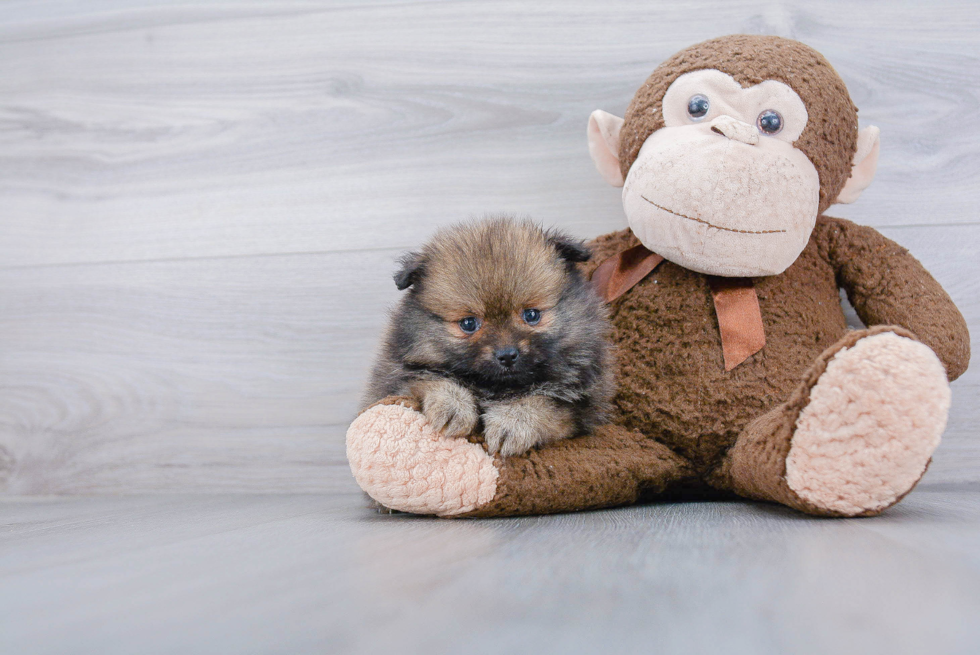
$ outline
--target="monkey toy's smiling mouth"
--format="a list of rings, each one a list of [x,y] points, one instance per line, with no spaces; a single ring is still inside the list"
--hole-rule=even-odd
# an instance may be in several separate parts
[[[712,228],[725,231],[743,234],[767,234],[784,233],[788,231],[784,229],[752,231],[725,227],[714,224],[700,218],[690,216],[674,211],[651,200],[644,195],[640,195],[642,199],[655,207],[678,217],[706,225]]]
[[[807,243],[819,211],[819,179],[815,168],[801,151],[796,150],[788,143],[767,137],[754,146],[717,135],[705,124],[662,128],[646,139],[623,184],[623,201],[630,228],[644,246],[677,265],[709,275],[736,277],[758,277],[780,273],[795,261]]]

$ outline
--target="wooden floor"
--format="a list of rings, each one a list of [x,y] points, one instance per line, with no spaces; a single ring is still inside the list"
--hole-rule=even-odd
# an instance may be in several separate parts
[[[619,192],[603,183],[588,157],[584,126],[594,108],[622,114],[633,92],[659,61],[695,41],[739,31],[799,38],[824,53],[847,83],[864,124],[882,128],[878,178],[857,203],[828,212],[875,227],[913,251],[949,291],[971,326],[974,352],[980,352],[980,9],[975,0],[898,3],[887,0],[622,2],[358,1],[263,3],[241,0],[177,3],[161,0],[8,0],[0,3],[0,653],[154,653],[395,651],[952,653],[980,651],[980,365],[955,382],[949,426],[924,482],[901,505],[876,520],[815,521],[778,508],[750,504],[666,505],[536,519],[448,522],[373,514],[366,508],[346,467],[343,443],[386,313],[398,295],[390,278],[395,258],[443,225],[489,212],[521,213],[587,238],[625,226]]]
[[[901,654],[977,653],[980,633],[980,491],[917,491],[885,516],[866,520],[812,520],[777,506],[738,503],[668,504],[562,516],[475,521],[455,521],[370,513],[358,495],[214,495],[0,501],[4,522],[0,553],[0,651],[7,653],[452,653],[878,653]]]

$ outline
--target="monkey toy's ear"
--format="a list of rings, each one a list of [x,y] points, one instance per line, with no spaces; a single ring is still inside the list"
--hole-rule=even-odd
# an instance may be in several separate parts
[[[878,127],[870,126],[860,131],[858,135],[857,146],[851,174],[836,200],[837,203],[852,203],[857,200],[860,195],[871,183],[874,177],[877,166],[880,147],[879,137],[880,131]]]
[[[548,235],[548,241],[557,249],[559,254],[564,260],[574,263],[581,263],[589,260],[591,256],[591,251],[580,241],[574,239],[562,233],[553,232]]]
[[[400,268],[393,277],[398,291],[404,290],[415,284],[420,280],[424,273],[424,257],[421,253],[409,252],[399,259]]]
[[[604,179],[610,184],[617,187],[622,187],[625,181],[621,170],[619,158],[620,138],[620,132],[625,120],[601,110],[596,110],[590,116],[587,133],[590,154],[598,170]]]

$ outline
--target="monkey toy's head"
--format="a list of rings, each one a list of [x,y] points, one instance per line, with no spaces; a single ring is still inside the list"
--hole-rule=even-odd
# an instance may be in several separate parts
[[[681,51],[660,65],[637,92],[622,119],[602,111],[593,112],[588,127],[589,149],[598,170],[609,183],[623,187],[623,203],[631,229],[644,246],[679,265],[706,274],[734,277],[751,277],[780,274],[795,261],[807,243],[817,216],[833,203],[853,202],[874,177],[878,154],[878,129],[872,126],[858,132],[857,112],[840,77],[821,55],[802,43],[777,37],[736,35],[711,40]]]

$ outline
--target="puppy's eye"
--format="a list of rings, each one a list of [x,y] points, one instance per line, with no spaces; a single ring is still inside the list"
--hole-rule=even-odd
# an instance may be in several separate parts
[[[536,309],[525,309],[523,312],[523,319],[527,324],[531,325],[535,325],[539,323],[541,319],[541,314],[540,310]]]
[[[480,328],[481,322],[475,317],[466,317],[457,322],[460,328],[465,334],[473,334]]]
[[[774,135],[781,131],[783,124],[782,116],[777,112],[770,109],[762,112],[758,118],[758,128],[765,133],[770,135]]]
[[[710,104],[708,98],[700,94],[698,94],[691,97],[688,102],[687,110],[690,116],[694,120],[699,120],[705,117],[709,110]]]

